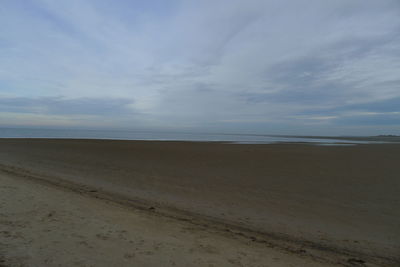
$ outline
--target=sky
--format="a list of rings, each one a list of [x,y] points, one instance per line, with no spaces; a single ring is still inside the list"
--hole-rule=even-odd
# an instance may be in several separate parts
[[[357,135],[400,134],[400,1],[396,0],[201,0],[71,0],[65,1],[43,0],[0,0],[0,127],[25,127],[159,130],[246,133],[327,135]]]

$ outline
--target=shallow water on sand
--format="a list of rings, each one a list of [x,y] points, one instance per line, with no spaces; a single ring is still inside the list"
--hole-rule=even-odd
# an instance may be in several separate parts
[[[0,128],[0,138],[57,138],[80,139],[104,139],[127,140],[146,140],[169,141],[187,141],[210,142],[232,142],[240,144],[263,144],[278,143],[282,142],[287,143],[312,143],[334,145],[347,144],[375,143],[370,141],[340,140],[333,139],[313,138],[263,135],[241,134],[211,133],[168,132],[144,131],[112,130],[96,130],[46,129],[12,128]]]

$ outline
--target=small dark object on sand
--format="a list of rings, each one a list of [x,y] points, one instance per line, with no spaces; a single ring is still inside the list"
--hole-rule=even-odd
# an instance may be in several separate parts
[[[348,262],[348,263],[356,265],[354,264],[357,264],[364,265],[365,261],[360,259],[351,258],[347,260]]]

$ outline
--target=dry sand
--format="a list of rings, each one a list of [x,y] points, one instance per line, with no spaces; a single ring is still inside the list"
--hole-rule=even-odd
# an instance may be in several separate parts
[[[255,256],[257,249],[250,247],[255,244],[262,246],[267,255],[272,255],[269,250],[273,249],[281,253],[304,260],[319,260],[318,264],[327,263],[378,265],[399,265],[400,245],[400,145],[318,146],[295,144],[257,145],[240,145],[216,143],[115,141],[97,140],[64,140],[2,139],[0,143],[0,164],[7,175],[22,174],[32,183],[40,181],[53,188],[40,195],[42,201],[48,201],[56,212],[64,207],[59,201],[52,201],[50,195],[56,188],[75,192],[63,192],[65,201],[73,198],[72,194],[78,193],[138,208],[151,208],[150,212],[158,216],[150,219],[156,225],[164,225],[161,220],[182,224],[197,225],[200,236],[202,231],[212,239],[226,238],[222,246],[240,250],[236,238],[243,239],[244,244],[253,244],[245,249],[250,261],[240,263],[244,266],[251,266],[251,258],[255,266],[279,265],[268,256],[262,259]],[[94,210],[89,217],[98,216],[111,224],[119,219],[113,215],[113,209],[104,207],[104,216]],[[195,257],[184,250],[180,250],[181,255],[173,254],[193,264]],[[225,260],[224,264],[233,264],[227,254],[221,253],[216,258]],[[160,233],[152,237],[162,241],[170,235]],[[181,238],[184,245],[189,241],[197,232]],[[63,228],[58,226],[52,230],[61,236]],[[110,242],[108,246],[115,248],[124,245]],[[161,253],[157,259],[163,262],[167,258]],[[139,225],[132,232],[139,231],[147,225]],[[305,262],[299,263],[294,266],[311,265]],[[11,198],[5,205],[15,204]],[[98,205],[108,205],[97,199]],[[185,262],[180,261],[177,266],[185,266]],[[77,202],[70,207],[84,205]],[[136,209],[132,216],[139,216]],[[75,248],[70,249],[73,256]],[[292,264],[288,259],[286,266]],[[196,264],[207,266],[204,262]],[[145,263],[146,258],[139,257]],[[147,261],[151,265],[157,262]],[[87,261],[92,257],[88,254]]]
[[[139,210],[131,209],[73,192],[57,189],[13,176],[0,173],[0,205],[1,209],[0,224],[0,266],[196,266],[333,266],[325,262],[319,262],[305,256],[301,257],[283,250],[266,247],[263,243],[252,242],[244,238],[234,238],[228,234],[224,235],[213,230]]]

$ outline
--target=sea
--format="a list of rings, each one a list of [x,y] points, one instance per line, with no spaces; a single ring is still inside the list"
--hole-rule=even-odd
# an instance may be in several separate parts
[[[219,133],[202,133],[180,132],[146,131],[120,130],[95,130],[73,129],[64,129],[20,128],[0,128],[0,138],[42,138],[75,139],[99,139],[122,140],[145,140],[168,141],[184,141],[207,142],[226,142],[238,144],[260,144],[283,143],[310,143],[320,145],[351,145],[367,143],[373,143],[373,141],[363,141],[339,139],[335,139],[331,137],[323,138],[320,137],[316,138],[310,137],[288,136],[267,135],[255,134],[241,134]]]

